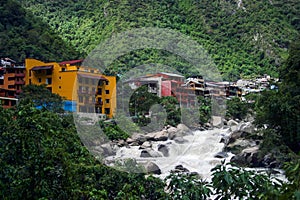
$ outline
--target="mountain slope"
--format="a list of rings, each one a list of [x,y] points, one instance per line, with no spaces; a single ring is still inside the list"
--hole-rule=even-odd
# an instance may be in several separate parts
[[[140,27],[158,27],[175,29],[191,37],[206,48],[214,59],[218,67],[226,79],[235,79],[241,76],[269,73],[277,76],[277,68],[286,57],[289,44],[299,33],[299,16],[300,8],[298,0],[290,0],[286,2],[282,0],[216,0],[212,1],[206,0],[197,0],[173,1],[169,0],[157,1],[143,0],[145,1],[123,0],[110,1],[106,0],[67,0],[63,2],[57,1],[21,0],[23,7],[38,16],[60,34],[65,41],[71,43],[82,55],[86,55],[100,42],[116,33]],[[149,60],[156,60],[163,54],[155,52],[147,52]],[[127,58],[120,62],[128,68],[141,63],[137,61],[133,64],[126,62]],[[132,58],[136,56],[139,61],[145,52],[128,56]],[[111,71],[118,73],[117,63]],[[143,59],[143,63],[147,63],[147,59]]]
[[[19,3],[13,0],[9,0],[5,1],[0,1],[0,51],[0,57],[9,57],[19,62],[23,62],[25,58],[32,57],[48,61],[71,59],[78,57],[79,55],[76,51],[54,32],[48,24],[44,23],[38,18],[31,14],[31,11],[23,9]]]

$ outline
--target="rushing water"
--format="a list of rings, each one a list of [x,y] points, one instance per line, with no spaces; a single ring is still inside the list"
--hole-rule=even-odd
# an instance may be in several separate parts
[[[216,158],[214,157],[216,153],[223,151],[224,144],[220,142],[221,138],[228,133],[226,129],[212,129],[214,130],[199,131],[195,131],[192,135],[188,135],[183,137],[186,141],[182,144],[178,144],[173,140],[162,141],[152,142],[152,149],[158,153],[158,155],[162,155],[158,150],[158,146],[162,144],[166,145],[169,151],[169,156],[166,157],[162,156],[160,157],[142,158],[140,156],[142,150],[137,146],[123,147],[118,150],[116,156],[114,156],[114,159],[120,159],[132,158],[136,159],[140,163],[145,163],[150,161],[155,163],[160,168],[162,173],[159,177],[163,178],[171,172],[176,166],[181,165],[186,168],[191,172],[197,172],[202,178],[206,179],[210,179],[210,170],[215,166],[220,163],[224,159]],[[226,159],[229,160],[230,156]]]

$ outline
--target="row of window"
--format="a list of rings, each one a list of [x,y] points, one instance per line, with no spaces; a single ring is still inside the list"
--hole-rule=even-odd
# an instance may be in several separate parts
[[[99,86],[103,86],[105,82],[105,85],[109,85],[109,81],[108,80],[104,81],[95,79],[83,78],[79,77],[78,80],[79,83],[82,83],[95,85],[97,84]]]
[[[79,103],[83,103],[84,102],[84,98],[86,102],[90,102],[88,101],[90,100],[88,96],[86,97],[80,96],[78,97]],[[102,98],[98,98],[97,100],[99,104],[100,103],[101,105],[102,101]],[[110,103],[110,99],[105,99],[105,103],[108,104]],[[95,99],[93,97],[92,99],[92,103],[95,103]]]
[[[87,106],[79,106],[79,112],[83,112],[94,113],[96,110],[96,113],[102,113],[102,108],[97,108],[95,111],[95,107]],[[105,114],[109,115],[111,111],[110,112],[110,108],[105,108],[104,110],[104,114]]]

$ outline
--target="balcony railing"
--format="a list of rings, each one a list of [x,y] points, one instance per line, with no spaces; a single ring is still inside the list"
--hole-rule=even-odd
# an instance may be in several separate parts
[[[15,77],[25,77],[25,73],[17,73],[16,72]]]
[[[15,84],[22,85],[26,84],[25,83],[25,81],[21,80],[17,81],[15,81]]]

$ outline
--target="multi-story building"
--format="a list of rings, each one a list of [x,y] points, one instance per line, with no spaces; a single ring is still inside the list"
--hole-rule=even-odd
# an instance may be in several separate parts
[[[116,105],[115,88],[116,90],[116,77],[112,76],[106,76],[100,73],[99,69],[81,66],[83,60],[76,60],[60,62],[61,63],[51,62],[47,63],[34,59],[25,59],[26,73],[26,84],[34,84],[38,85],[45,84],[48,89],[53,93],[55,93],[65,98],[64,109],[71,112],[94,113],[105,114],[108,118],[112,118]]]
[[[17,102],[17,96],[18,96],[20,92],[22,87],[25,83],[24,78],[25,80],[25,66],[17,66],[14,61],[8,58],[3,58],[1,59],[0,68],[0,97],[1,105],[5,108],[9,108],[15,106]]]
[[[146,76],[142,76],[137,78],[126,81],[126,83],[130,83],[129,84],[132,89],[136,89],[142,85],[147,85],[148,87],[148,92],[149,92],[158,96],[158,97],[171,96],[175,97],[178,101],[180,105],[185,106],[195,105],[195,93],[184,85],[184,76],[172,73],[161,72],[154,74],[150,74]]]

